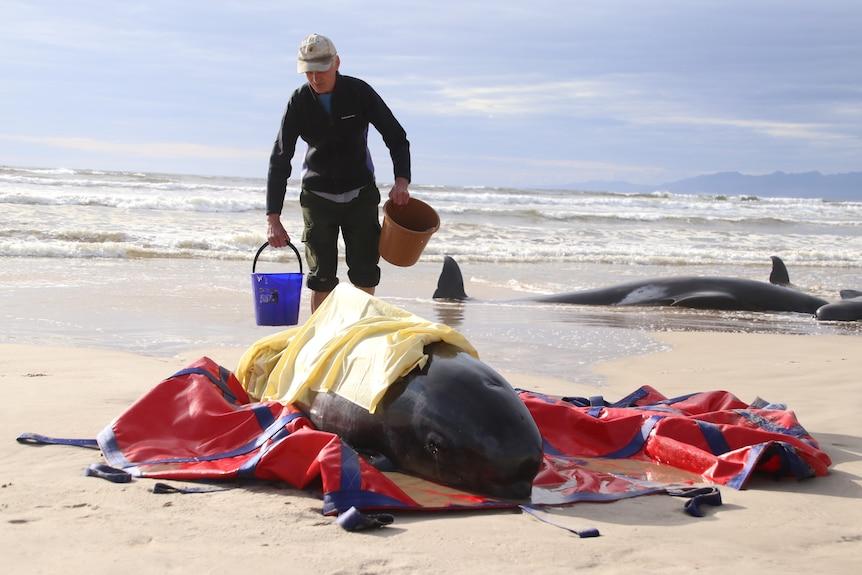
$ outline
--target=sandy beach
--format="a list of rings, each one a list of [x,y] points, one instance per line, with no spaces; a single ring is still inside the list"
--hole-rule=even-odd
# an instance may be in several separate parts
[[[0,392],[0,575],[228,574],[390,575],[557,574],[858,575],[862,570],[862,323],[855,300],[862,291],[862,35],[862,2],[513,2],[477,3],[395,2],[192,2],[4,2],[0,140]],[[389,262],[383,232],[377,302],[338,294],[313,316],[308,284],[374,283],[367,250],[375,248],[368,203],[371,182],[380,190],[379,219],[394,246],[421,250],[419,262],[403,267]],[[298,329],[285,333],[282,322],[260,321],[262,307],[299,301]],[[380,529],[349,531],[343,519],[355,510],[386,514]],[[287,274],[303,290],[261,289],[258,274]],[[331,226],[337,222],[338,263],[331,267]],[[296,250],[273,248],[283,238],[275,214]]]
[[[789,335],[699,332],[651,334],[666,350],[599,363],[592,368],[604,381],[602,394],[615,399],[642,384],[651,384],[667,395],[723,388],[750,402],[756,396],[787,403],[835,462],[829,476],[806,481],[759,479],[744,491],[721,488],[725,504],[698,520],[682,513],[681,501],[667,496],[648,496],[604,504],[581,503],[551,512],[558,521],[577,529],[596,526],[603,536],[585,540],[516,512],[398,514],[392,527],[355,535],[339,529],[332,518],[321,516],[321,501],[310,492],[259,485],[216,493],[185,495],[153,495],[150,479],[119,485],[83,476],[83,468],[101,458],[96,451],[60,446],[29,447],[17,444],[13,438],[24,430],[61,437],[91,437],[153,384],[204,353],[227,366],[234,366],[243,348],[196,349],[165,358],[112,350],[7,344],[0,347],[0,381],[7,396],[0,421],[4,441],[0,457],[0,545],[7,573],[113,572],[119,569],[138,573],[251,571],[264,573],[281,571],[289,565],[317,573],[471,573],[479,571],[561,573],[587,569],[597,572],[754,572],[764,567],[790,573],[816,572],[855,573],[862,564],[862,429],[857,421],[862,404],[857,387],[861,365],[858,337],[829,335]],[[548,393],[593,395],[595,386],[517,372],[503,372],[514,385]]]

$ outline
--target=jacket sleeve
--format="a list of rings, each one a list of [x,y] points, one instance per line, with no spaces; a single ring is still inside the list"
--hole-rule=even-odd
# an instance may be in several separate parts
[[[369,85],[369,121],[377,129],[389,151],[393,165],[394,177],[402,177],[411,180],[411,168],[409,144],[405,131],[383,100]]]
[[[287,181],[291,174],[291,163],[294,153],[297,139],[299,135],[297,102],[299,93],[295,91],[286,108],[278,135],[275,141],[269,162],[267,181],[266,210],[267,214],[282,212]]]

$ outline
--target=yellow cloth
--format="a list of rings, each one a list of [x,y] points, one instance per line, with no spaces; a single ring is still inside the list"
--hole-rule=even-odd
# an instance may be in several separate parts
[[[275,400],[285,403],[308,401],[307,392],[331,391],[363,407],[372,413],[390,385],[416,367],[423,367],[428,359],[423,346],[436,341],[446,341],[478,358],[478,353],[462,334],[446,325],[430,322],[370,295],[348,284],[339,284],[304,325],[282,331],[257,341],[242,355],[236,375],[250,396],[259,400]]]

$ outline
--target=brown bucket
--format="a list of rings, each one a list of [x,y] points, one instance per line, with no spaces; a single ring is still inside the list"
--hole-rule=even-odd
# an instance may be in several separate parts
[[[400,206],[388,201],[383,206],[384,215],[379,244],[380,255],[391,264],[404,267],[413,265],[417,261],[430,238],[439,229],[440,221],[439,216],[432,207],[418,199],[411,197],[406,205]]]

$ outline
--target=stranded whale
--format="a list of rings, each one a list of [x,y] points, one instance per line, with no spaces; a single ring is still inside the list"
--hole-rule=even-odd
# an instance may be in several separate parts
[[[840,293],[842,299],[837,302],[827,304],[818,309],[816,313],[817,319],[827,321],[854,321],[862,319],[862,292],[855,290],[842,290]]]
[[[354,448],[384,455],[400,470],[446,485],[508,499],[526,499],[530,497],[533,480],[543,462],[542,440],[538,429],[528,410],[508,382],[487,365],[451,344],[439,342],[424,347],[430,358],[422,369],[415,369],[394,383],[372,413],[334,393],[319,393],[300,406],[319,429],[338,434]]]
[[[530,297],[528,301],[590,305],[629,306],[673,306],[699,309],[796,312],[813,314],[830,302],[789,287],[790,281],[785,265],[779,257],[772,256],[773,268],[770,278],[770,283],[739,278],[686,276],[640,280],[603,288]],[[447,255],[433,298],[463,300],[469,298],[464,291],[462,273],[456,261]]]

